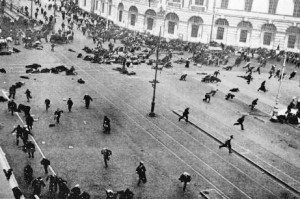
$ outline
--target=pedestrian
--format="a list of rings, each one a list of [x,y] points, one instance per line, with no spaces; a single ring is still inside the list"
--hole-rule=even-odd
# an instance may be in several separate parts
[[[262,82],[260,88],[256,91],[260,91],[260,90],[264,92],[266,92],[267,91],[265,85],[266,81],[264,81]]]
[[[70,191],[69,196],[68,194],[68,199],[78,199],[80,197],[81,191],[79,185],[80,184],[76,184]]]
[[[186,59],[185,68],[189,68],[190,62],[191,61],[187,60]],[[172,57],[172,53],[169,55],[171,55],[170,60]]]
[[[71,112],[72,106],[73,106],[73,102],[70,97],[67,102],[69,112]]]
[[[13,85],[9,88],[9,94],[8,98],[9,98],[13,97],[11,98],[15,99],[16,90],[16,87],[17,86]]]
[[[232,153],[231,142],[232,138],[233,140],[233,135],[231,135],[229,139],[225,141],[225,143],[220,145],[219,148],[220,149],[223,147],[227,147],[229,149],[229,153]]]
[[[29,135],[33,136],[33,135],[28,129],[26,124],[22,129],[22,137],[21,137],[23,142],[23,146],[24,150],[26,150],[26,146],[29,138]]]
[[[49,175],[46,177],[46,181],[49,181],[49,197],[51,198],[55,198],[56,192],[57,194],[58,186],[58,177],[55,175]]]
[[[180,81],[186,81],[187,74],[183,74],[180,78]]]
[[[50,106],[50,100],[49,99],[45,99],[46,110],[47,112]]]
[[[252,101],[251,105],[248,106],[252,108],[251,109],[252,111],[257,104],[258,98],[256,98],[256,99]]]
[[[13,115],[13,112],[17,111],[17,104],[13,101],[15,100],[9,100],[8,103],[8,110],[11,111],[11,115]]]
[[[31,166],[30,165],[26,165],[24,168],[24,179],[27,184],[30,184],[33,179],[33,170]]]
[[[235,125],[241,125],[241,130],[244,130],[243,121],[244,123],[245,115],[242,116],[242,117],[238,119],[236,123],[232,124]]]
[[[108,161],[110,160],[110,156],[112,155],[112,151],[106,148],[104,148],[101,150],[101,154],[102,154],[104,159],[105,167],[106,169],[108,167],[107,162]]]
[[[32,97],[31,94],[31,92],[28,88],[25,92],[27,100],[28,103],[29,101]]]
[[[125,198],[128,199],[133,199],[134,193],[128,188],[127,188],[124,193]]]
[[[34,180],[33,180],[32,184],[33,190],[34,188],[33,195],[35,195],[39,197],[40,197],[42,187],[45,187],[46,186],[42,178],[43,177],[39,177],[37,178]]]
[[[289,80],[290,80],[295,77],[295,76],[297,72],[298,71],[293,71],[290,75]]]
[[[62,178],[58,178],[57,182],[58,182],[59,191],[58,194],[58,198],[63,198],[65,199],[68,195],[70,191],[70,190],[67,185],[67,181],[63,180]]]
[[[178,122],[179,121],[184,118],[185,118],[186,122],[188,122],[189,108],[186,108],[183,113],[181,117],[180,115]]]
[[[45,172],[45,174],[48,174],[48,166],[50,166],[50,160],[49,160],[45,158],[43,158],[40,163],[42,164],[40,165],[43,165]]]
[[[214,72],[213,76],[217,77],[220,73],[220,71],[218,70]]]
[[[231,93],[229,93],[225,96],[225,100],[226,100],[232,99],[236,96]]]
[[[54,51],[55,44],[53,42],[51,45],[51,51],[55,52]]]
[[[110,127],[110,119],[106,116],[104,116],[103,125],[103,131],[108,132],[109,133],[111,128]]]
[[[185,192],[187,183],[189,183],[191,181],[191,177],[189,173],[185,172],[182,174],[181,175],[179,179],[183,184],[183,192]]]
[[[141,181],[142,182],[145,184],[147,182],[146,173],[146,169],[143,162],[141,161],[140,160],[140,164],[136,169],[136,173],[137,173],[139,178],[137,186],[138,185],[139,187]]]
[[[274,79],[276,77],[280,77],[281,68],[280,70],[280,68],[278,69],[277,70],[275,74]]]
[[[15,127],[11,133],[14,133],[16,130],[16,144],[18,147],[19,143],[19,138],[21,138],[23,133],[23,128],[19,125],[16,126],[18,127]]]
[[[26,125],[28,126],[29,131],[33,129],[32,128],[34,120],[32,116],[30,115],[28,115],[25,120],[26,121]]]
[[[28,140],[25,146],[26,149],[28,153],[29,157],[30,158],[34,158],[35,146],[33,142],[29,141]]]
[[[202,100],[204,101],[208,103],[209,103],[211,98],[209,93],[206,93],[205,96],[206,97]]]
[[[261,63],[256,69],[256,70],[252,72],[258,72],[259,76],[261,72],[260,69],[262,67]]]
[[[89,102],[94,100],[87,94],[85,94],[83,100],[84,98],[85,102],[86,109],[88,109],[90,104],[91,103]]]
[[[57,124],[61,123],[60,122],[61,113],[62,115],[63,111],[58,108],[57,109],[54,114],[54,119],[55,119]]]

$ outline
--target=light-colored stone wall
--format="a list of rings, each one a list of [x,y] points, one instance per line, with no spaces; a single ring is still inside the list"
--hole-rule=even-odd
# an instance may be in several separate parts
[[[92,4],[91,1],[99,2],[98,7],[94,12],[113,21],[120,26],[128,28],[132,30],[143,32],[149,32],[155,35],[159,35],[160,27],[163,37],[175,39],[176,38],[193,42],[201,42],[206,43],[210,41],[211,30],[213,30],[212,40],[230,45],[245,47],[265,47],[271,49],[276,49],[279,44],[281,49],[287,49],[287,41],[288,37],[286,33],[287,28],[291,26],[296,26],[300,27],[300,18],[293,17],[294,4],[294,0],[279,0],[278,5],[276,10],[276,14],[268,14],[269,6],[269,0],[253,0],[252,12],[244,12],[245,0],[229,0],[228,9],[221,9],[221,0],[205,0],[203,7],[195,7],[194,0],[183,0],[181,7],[171,6],[168,4],[173,0],[152,0],[150,6],[148,0],[114,0],[111,13],[111,16],[107,16],[107,0],[87,0],[86,6],[83,6],[83,0],[79,0],[79,6],[87,11],[91,11]],[[147,30],[147,22],[145,13],[149,8],[159,14],[161,6],[165,12],[165,16],[169,13],[173,12],[178,15],[179,21],[176,26],[174,34],[168,34],[168,21],[163,17],[154,19],[153,30]],[[273,34],[271,44],[267,46],[263,45],[263,37],[264,33],[261,29],[263,25],[268,23],[276,25],[277,32]],[[254,29],[249,30],[247,41],[246,43],[239,42],[240,30],[237,26],[242,21],[250,21]],[[222,18],[226,19],[230,25],[225,29],[223,40],[216,40],[217,30],[218,26],[212,25],[213,14],[214,16],[213,25],[217,19]],[[197,38],[191,37],[191,25],[189,21],[192,16],[197,16],[202,18],[203,22],[200,26]],[[130,15],[129,8],[132,6],[136,6],[138,10],[137,20],[135,26],[130,26]],[[119,16],[119,12],[118,8],[120,2],[124,5],[122,22],[118,22]],[[288,50],[298,51],[300,47],[300,35],[298,35],[297,48]],[[101,1],[105,2],[105,10],[103,13]]]

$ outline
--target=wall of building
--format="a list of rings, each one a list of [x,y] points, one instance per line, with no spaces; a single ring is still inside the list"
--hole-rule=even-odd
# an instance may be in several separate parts
[[[93,1],[95,4],[99,1],[98,8],[94,12],[113,21],[120,26],[133,30],[143,32],[148,32],[155,35],[159,35],[159,29],[163,37],[174,39],[176,38],[188,41],[208,43],[210,39],[230,45],[245,47],[265,47],[271,49],[276,49],[279,44],[280,49],[287,49],[288,34],[285,31],[291,26],[295,26],[300,27],[300,18],[293,16],[294,4],[294,0],[279,0],[277,5],[276,14],[268,14],[269,8],[269,0],[253,0],[251,12],[244,11],[245,4],[245,0],[229,0],[228,9],[221,9],[221,4],[222,0],[204,0],[204,6],[195,6],[195,0],[182,0],[181,5],[171,0],[152,0],[149,7],[149,0],[116,0],[112,1],[112,8],[110,17],[107,13],[108,0],[87,0],[86,6],[83,6],[84,0],[79,0],[79,6],[85,10],[91,11]],[[263,45],[264,32],[262,28],[264,24],[274,24],[277,30],[273,34],[270,45]],[[176,13],[179,19],[176,23],[174,34],[168,34],[168,21],[165,16],[169,13]],[[241,28],[237,25],[243,21],[247,21],[251,23],[252,27],[248,32],[246,42],[240,42]],[[191,36],[192,25],[190,21],[192,16],[201,17],[203,22],[200,26],[196,38]],[[226,19],[229,25],[223,27],[225,28],[223,40],[217,40],[217,34],[218,26],[214,23],[219,19]],[[154,24],[152,30],[147,30],[147,17],[145,14],[148,9],[156,11],[156,17],[154,17]],[[131,12],[128,10],[133,6],[137,7],[138,12],[134,26],[130,25]],[[297,34],[297,41],[294,49],[288,49],[292,51],[298,51],[300,48],[300,34]],[[123,12],[122,21],[119,22],[119,4],[123,4]],[[157,14],[163,11],[159,18]],[[104,1],[104,12],[102,12],[103,3]]]

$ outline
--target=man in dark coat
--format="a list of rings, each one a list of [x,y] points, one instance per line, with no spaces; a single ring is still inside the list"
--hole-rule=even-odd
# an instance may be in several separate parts
[[[49,160],[45,158],[43,158],[40,163],[42,164],[40,165],[43,165],[45,172],[45,174],[48,174],[48,166],[50,166],[50,160]]]
[[[50,198],[55,198],[55,194],[57,193],[58,187],[58,177],[55,175],[48,175],[46,179],[46,181],[49,181],[49,192]]]
[[[16,90],[16,87],[17,86],[13,85],[9,88],[9,94],[8,98],[9,98],[13,97],[11,98],[15,99]]]
[[[252,101],[251,105],[248,106],[252,108],[251,109],[252,111],[257,104],[258,98],[256,98],[256,99]]]
[[[73,102],[70,97],[67,102],[69,112],[71,112],[72,106],[73,106]]]
[[[140,164],[136,169],[136,173],[138,174],[139,178],[138,183],[137,185],[139,186],[141,181],[142,182],[145,184],[147,182],[146,173],[146,169],[142,161],[141,160]]]
[[[16,126],[18,127],[15,127],[11,133],[14,133],[16,130],[16,145],[19,145],[19,138],[21,138],[23,133],[23,128],[19,125]]]
[[[180,115],[178,122],[179,121],[184,118],[185,118],[186,122],[188,122],[189,108],[186,108],[183,113],[181,117]]]
[[[266,81],[264,81],[262,82],[260,88],[256,91],[260,91],[260,90],[264,92],[266,92],[267,91],[265,85]]]
[[[30,165],[26,165],[24,168],[24,179],[28,185],[29,184],[30,184],[33,179],[33,170],[31,166]]]
[[[29,101],[32,97],[31,94],[31,92],[28,88],[25,92],[27,100],[28,103]]]
[[[33,195],[35,195],[40,196],[41,192],[41,188],[46,186],[42,178],[43,177],[39,177],[37,178],[34,180],[33,180],[32,184],[33,190],[34,188]]]
[[[108,161],[110,160],[110,156],[112,155],[112,151],[106,148],[104,148],[101,150],[101,154],[102,154],[104,159],[105,167],[106,169],[108,167],[107,162]]]
[[[60,122],[61,113],[62,115],[63,111],[58,108],[57,109],[54,114],[54,118],[56,119],[56,123],[59,124]]]
[[[243,121],[244,123],[245,115],[242,116],[242,117],[238,119],[236,123],[232,124],[235,125],[241,125],[241,130],[244,130]]]
[[[104,116],[103,125],[103,129],[104,131],[109,133],[110,131],[110,119],[106,116]]]
[[[50,100],[49,99],[45,99],[46,110],[47,112],[50,106]]]
[[[179,180],[182,182],[183,182],[183,190],[185,193],[187,183],[191,181],[191,177],[189,173],[185,172],[180,176]]]
[[[32,128],[34,120],[32,116],[30,115],[28,116],[27,116],[25,120],[26,120],[26,124],[28,127],[29,131],[33,129]]]
[[[233,138],[233,134],[232,136],[231,134],[230,139],[226,140],[225,143],[220,145],[219,148],[220,149],[223,147],[228,147],[229,151],[229,153],[232,153],[231,148],[231,141]]]
[[[94,101],[93,100],[88,94],[85,94],[83,100],[85,100],[85,105],[88,110],[90,103],[90,101]]]
[[[28,141],[25,146],[26,149],[28,153],[29,157],[30,158],[34,158],[35,146],[33,142],[29,141]]]
[[[11,115],[14,115],[12,114],[16,111],[17,107],[17,104],[13,101],[15,100],[9,100],[8,103],[8,110],[11,111]]]

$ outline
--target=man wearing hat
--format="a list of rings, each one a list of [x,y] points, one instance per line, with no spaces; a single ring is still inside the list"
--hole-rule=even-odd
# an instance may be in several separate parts
[[[45,158],[43,158],[40,163],[42,164],[40,165],[43,165],[45,172],[45,174],[48,174],[48,167],[50,164],[50,160],[49,160]]]
[[[50,106],[50,100],[49,99],[45,99],[46,110],[47,112]]]
[[[233,135],[231,135],[229,139],[225,141],[225,143],[220,145],[219,148],[220,149],[223,147],[228,147],[229,151],[229,153],[232,153],[231,148],[231,140],[233,139]]]
[[[138,174],[139,178],[138,184],[137,185],[139,186],[141,181],[145,184],[147,182],[146,173],[146,169],[142,161],[140,161],[140,165],[136,168],[136,173]]]
[[[185,192],[186,187],[187,183],[191,181],[191,177],[189,173],[185,172],[180,176],[179,180],[182,182],[183,182],[183,191]]]
[[[57,109],[54,114],[54,118],[56,119],[56,123],[59,124],[60,122],[61,113],[62,115],[63,111],[58,108]]]

